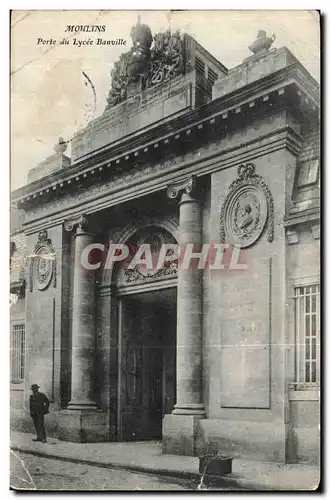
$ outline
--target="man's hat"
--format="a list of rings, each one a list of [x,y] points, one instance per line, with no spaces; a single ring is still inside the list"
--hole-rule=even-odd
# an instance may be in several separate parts
[[[39,387],[39,385],[37,384],[32,384],[31,387],[31,389],[35,389],[34,388],[38,389]]]

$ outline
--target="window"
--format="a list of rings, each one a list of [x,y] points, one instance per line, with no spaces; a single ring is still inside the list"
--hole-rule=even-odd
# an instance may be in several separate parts
[[[213,85],[214,83],[218,78],[218,74],[205,64],[203,60],[196,56],[195,61],[195,67],[197,72],[203,76]]]
[[[320,303],[320,296],[319,285],[313,285],[309,286],[303,286],[295,288],[295,322],[296,344],[296,388],[305,389],[309,387],[314,387],[319,384],[320,364],[320,319],[319,315]]]
[[[196,57],[195,61],[196,71],[200,73],[200,74],[204,76],[205,74],[205,65],[203,61],[200,58]]]
[[[215,72],[210,68],[208,68],[208,78],[212,85],[214,84],[214,83],[218,78],[218,74]]]
[[[318,178],[319,164],[319,160],[317,159],[312,159],[314,160],[306,161],[301,163],[299,168],[298,183],[298,187],[300,187],[316,183]]]
[[[25,357],[25,324],[15,324],[12,326],[11,339],[11,383],[21,383],[24,379]]]

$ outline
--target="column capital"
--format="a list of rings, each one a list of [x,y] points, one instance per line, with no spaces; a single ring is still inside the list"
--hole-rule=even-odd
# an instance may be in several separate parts
[[[188,177],[188,178],[175,182],[168,187],[167,191],[167,195],[170,199],[174,199],[179,197],[182,193],[185,193],[191,195],[195,194],[197,186],[197,178],[194,174]]]
[[[89,219],[85,214],[81,214],[79,215],[71,218],[64,221],[64,228],[65,230],[70,232],[78,228],[84,231],[86,231],[88,226]]]

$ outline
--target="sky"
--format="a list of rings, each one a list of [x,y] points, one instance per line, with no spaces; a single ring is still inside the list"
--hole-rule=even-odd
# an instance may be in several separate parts
[[[13,11],[11,21],[11,190],[26,184],[26,173],[54,152],[53,147],[60,136],[67,140],[71,139],[74,133],[86,126],[89,120],[102,114],[106,104],[106,97],[111,85],[110,71],[122,52],[128,51],[132,44],[130,33],[131,28],[136,22],[138,11],[60,11]],[[170,29],[188,33],[229,69],[241,64],[245,58],[252,55],[247,47],[255,40],[258,30],[265,29],[269,37],[274,33],[276,37],[273,47],[285,46],[297,57],[316,80],[320,81],[319,30],[319,19],[316,11],[298,10],[279,11],[244,10],[220,10],[216,11],[140,11],[141,22],[149,25],[153,34]],[[66,26],[73,25],[104,25],[107,30],[102,33],[65,33]],[[119,38],[126,40],[126,45],[96,45],[96,40],[101,37],[105,40],[115,40]],[[91,86],[86,86],[82,71],[88,75],[96,90],[96,111],[92,110],[94,100]],[[92,45],[73,45],[74,38],[78,41],[95,40]],[[59,45],[60,40],[70,36],[68,45]],[[55,40],[56,44],[49,44],[49,40]]]

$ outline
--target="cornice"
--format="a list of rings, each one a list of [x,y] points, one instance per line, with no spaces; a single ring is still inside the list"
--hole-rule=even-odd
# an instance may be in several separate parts
[[[201,132],[209,127],[214,127],[221,123],[223,127],[232,118],[254,108],[261,103],[266,111],[270,98],[284,101],[289,108],[291,100],[286,99],[287,92],[293,90],[298,93],[305,104],[310,106],[312,110],[316,111],[318,106],[318,93],[315,89],[316,83],[298,62],[290,66],[269,75],[198,108],[146,131],[142,130],[131,138],[124,140],[118,141],[106,147],[87,155],[63,171],[59,171],[12,192],[12,201],[19,206],[28,208],[29,204],[43,201],[45,197],[57,196],[60,192],[76,182],[84,183],[84,181],[93,182],[93,178],[114,172],[116,168],[121,168],[133,161],[145,161],[146,155],[155,154],[157,149],[160,157],[164,155],[164,149],[172,148],[183,138],[187,141],[192,132]]]
[[[284,219],[283,224],[285,228],[287,228],[299,225],[306,223],[315,222],[319,222],[320,220],[320,210],[318,209],[314,209],[310,210],[302,210],[301,212],[293,214],[287,215]]]
[[[10,232],[11,237],[19,235],[23,235],[24,237],[24,229],[22,228],[18,228],[20,229],[16,229],[15,231]]]
[[[30,222],[25,223],[24,228],[26,234],[34,233],[42,229],[62,224],[68,219],[79,217],[83,212],[87,216],[132,199],[136,199],[158,191],[165,191],[174,183],[179,181],[183,178],[188,178],[192,175],[200,177],[225,169],[243,162],[251,161],[266,154],[285,148],[297,155],[300,149],[301,137],[294,132],[288,125],[278,130],[240,144],[239,148],[235,146],[219,151],[218,149],[202,156],[196,151],[194,158],[189,161],[176,162],[165,169],[157,165],[150,174],[146,175],[138,171],[139,176],[135,178],[130,174],[124,190],[121,183],[119,186],[109,186],[105,193],[100,194],[97,198],[93,195],[83,203],[79,201],[64,209],[60,209]]]

